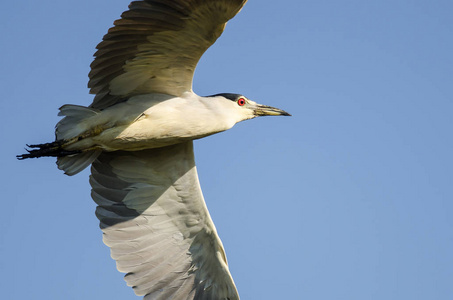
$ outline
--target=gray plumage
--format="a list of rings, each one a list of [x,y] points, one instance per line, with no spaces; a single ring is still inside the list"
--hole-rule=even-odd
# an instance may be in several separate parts
[[[220,36],[226,24],[245,4],[246,0],[146,0],[132,2],[128,9],[103,38],[91,67],[89,85],[91,93],[96,94],[90,106],[65,105],[60,108],[60,116],[65,117],[56,125],[56,142],[31,146],[29,153],[17,156],[21,159],[45,156],[56,156],[58,167],[70,175],[75,175],[91,164],[92,199],[97,203],[96,215],[99,219],[105,242],[111,249],[112,258],[116,260],[118,270],[126,273],[125,280],[144,299],[171,299],[175,300],[194,299],[240,299],[229,271],[225,251],[206,207],[198,180],[193,151],[193,141],[231,128],[238,122],[264,115],[290,115],[284,111],[257,103],[241,95],[226,93],[205,97],[198,96],[192,90],[193,73],[200,57]]]
[[[111,248],[111,255],[117,262],[118,271],[128,273],[125,277],[128,285],[133,287],[136,295],[149,295],[144,299],[239,299],[234,283],[228,270],[224,249],[205,205],[198,180],[191,141],[185,143],[161,148],[131,152],[116,152],[104,153],[93,163],[90,181],[92,188],[92,197],[98,205],[96,212],[104,232],[104,243]]]

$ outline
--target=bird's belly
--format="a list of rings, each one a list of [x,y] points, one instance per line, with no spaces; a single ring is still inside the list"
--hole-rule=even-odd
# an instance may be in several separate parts
[[[164,119],[161,121],[158,119],[143,119],[127,126],[114,127],[106,130],[99,135],[93,138],[93,142],[105,150],[110,151],[120,150],[133,151],[167,146],[191,140],[197,139],[223,131],[227,129],[220,126],[216,128],[204,128],[201,124],[181,123],[173,124]]]

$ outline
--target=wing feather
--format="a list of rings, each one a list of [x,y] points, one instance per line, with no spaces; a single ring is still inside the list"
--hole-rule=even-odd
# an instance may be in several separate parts
[[[101,110],[122,101],[133,95],[151,93],[163,93],[176,96],[180,96],[184,92],[192,90],[192,79],[195,68],[201,56],[216,40],[222,33],[226,23],[242,8],[247,0],[177,0],[171,1],[157,0],[133,1],[129,6],[129,10],[124,12],[119,20],[116,20],[97,48],[89,77],[89,83],[90,93],[97,94],[91,106]]]
[[[199,184],[194,159],[192,141],[168,147],[132,152],[110,152],[102,153],[93,164],[90,182],[92,186],[92,197],[98,205],[96,213],[104,233],[104,241],[111,249],[111,255],[117,262],[117,269],[126,273],[125,279],[128,285],[132,286],[136,294],[145,296],[145,299],[172,299],[176,300],[197,299],[239,299],[233,280],[229,272],[223,247],[205,205]]]

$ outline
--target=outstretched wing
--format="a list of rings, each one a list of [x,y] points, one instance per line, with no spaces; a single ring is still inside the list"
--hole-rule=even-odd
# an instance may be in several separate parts
[[[201,56],[216,40],[222,33],[227,21],[236,15],[247,0],[146,0],[132,2],[128,10],[122,14],[122,18],[114,22],[115,26],[110,29],[98,46],[89,76],[89,83],[90,93],[96,94],[91,107],[99,109],[104,109],[133,95],[151,93],[161,93],[178,96],[187,91],[191,91],[193,74],[196,66]]]
[[[117,262],[118,271],[127,273],[125,279],[138,295],[144,295],[146,299],[172,299],[176,300],[197,299],[239,299],[233,280],[229,272],[223,247],[207,209],[201,192],[194,160],[192,141],[163,148],[131,152],[116,152],[102,153],[93,164],[90,181],[92,188],[92,197],[98,205],[96,213],[104,233],[104,243],[111,248],[111,255]]]

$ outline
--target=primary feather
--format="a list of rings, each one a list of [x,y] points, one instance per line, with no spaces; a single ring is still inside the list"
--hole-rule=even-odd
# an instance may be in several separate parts
[[[130,4],[128,11],[124,12],[121,19],[117,20],[98,46],[91,68],[89,85],[91,93],[96,94],[91,107],[99,109],[103,109],[122,101],[133,95],[153,93],[161,93],[180,97],[184,92],[192,90],[192,81],[195,68],[202,54],[214,43],[224,30],[226,22],[237,14],[247,0],[175,0],[171,1],[155,0],[146,1],[135,1]]]
[[[104,242],[108,245],[120,271],[128,273],[125,278],[137,295],[145,295],[145,299],[239,299],[233,280],[229,272],[223,247],[205,205],[199,184],[193,155],[192,140],[184,143],[162,148],[129,152],[102,153],[93,164],[91,180],[92,196],[98,205],[96,213],[104,233]],[[98,46],[91,68],[89,86],[95,97],[90,107],[101,110],[122,102],[136,95],[158,93],[180,97],[186,92],[192,92],[192,80],[195,67],[203,53],[212,45],[221,34],[227,22],[245,5],[246,0],[170,0],[133,1],[129,8],[108,32]]]
[[[96,213],[104,233],[104,241],[111,249],[111,255],[117,262],[117,269],[128,274],[124,277],[137,295],[147,295],[146,299],[239,299],[234,283],[230,275],[224,250],[205,204],[199,184],[194,158],[192,141],[162,148],[130,152],[120,152],[102,153],[92,165],[90,182],[92,186],[92,197],[98,205]]]
[[[125,280],[143,299],[204,300],[232,300],[240,299],[229,271],[224,248],[207,210],[199,184],[193,153],[193,140],[229,129],[238,122],[264,115],[290,115],[285,111],[257,103],[237,94],[225,93],[202,98],[192,91],[193,72],[200,57],[220,36],[227,22],[242,8],[247,0],[146,0],[132,2],[128,9],[103,38],[91,67],[89,86],[96,95],[90,107],[67,105],[60,108],[60,115],[65,117],[56,125],[56,142],[33,145],[27,154],[19,155],[19,159],[47,156],[57,157],[57,166],[70,176],[76,174],[92,163],[90,181],[93,199],[97,204],[96,215],[99,219],[105,242],[110,248],[112,258],[116,260],[118,270],[126,273]]]

